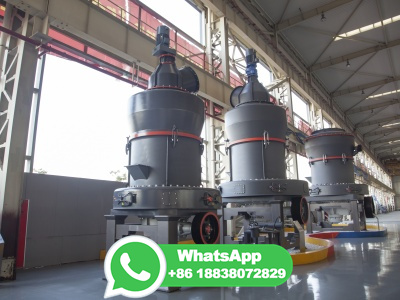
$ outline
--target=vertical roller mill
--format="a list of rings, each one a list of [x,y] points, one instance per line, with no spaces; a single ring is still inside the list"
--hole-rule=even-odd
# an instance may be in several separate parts
[[[159,57],[159,64],[149,80],[148,89],[131,97],[129,103],[130,136],[126,148],[129,159],[128,169],[129,173],[129,187],[115,190],[111,214],[106,216],[107,222],[107,250],[117,240],[127,235],[138,234],[146,236],[159,243],[174,243],[192,238],[197,243],[219,243],[219,222],[216,212],[220,205],[220,195],[219,190],[201,187],[201,157],[204,147],[200,136],[204,122],[205,110],[203,101],[194,94],[199,88],[199,81],[193,69],[189,67],[178,69],[175,64],[175,51],[169,47],[169,28],[161,25],[157,31],[156,46],[152,55]],[[139,221],[132,223],[125,223],[127,216],[136,216]]]
[[[225,234],[220,241],[227,243],[272,243],[281,245],[287,248],[298,246],[300,242],[293,235],[286,236],[284,229],[288,224],[284,220],[288,218],[284,211],[287,202],[291,204],[291,214],[294,220],[302,224],[307,222],[307,204],[303,196],[308,195],[308,186],[306,181],[286,179],[286,170],[285,159],[287,123],[285,109],[271,104],[269,93],[258,80],[256,65],[258,61],[254,49],[248,49],[246,55],[248,83],[233,90],[231,97],[231,104],[234,108],[227,113],[225,119],[225,124],[230,162],[230,181],[219,185],[223,201],[223,221],[221,225]]]
[[[306,197],[309,204],[309,220],[307,227],[307,232],[329,230],[345,230],[358,231],[366,229],[366,212],[368,217],[373,217],[373,214],[368,206],[370,199],[364,199],[364,195],[368,194],[368,186],[364,184],[355,184],[354,177],[354,172],[353,157],[362,150],[361,146],[355,146],[354,136],[341,129],[333,128],[314,131],[305,141],[305,148],[311,169],[311,177],[312,185],[310,191],[310,197]],[[363,209],[365,205],[367,210]]]

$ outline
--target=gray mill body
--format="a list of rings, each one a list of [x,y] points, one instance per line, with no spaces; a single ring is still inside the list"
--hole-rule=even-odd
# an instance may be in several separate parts
[[[285,110],[268,102],[248,102],[240,105],[226,114],[226,130],[229,143],[233,144],[231,147],[231,167],[232,181],[270,179],[286,179],[285,158],[285,144],[271,140],[275,138],[285,141],[287,128]],[[263,141],[255,142],[239,142],[252,137],[265,137],[265,142],[270,144],[265,146]]]
[[[351,193],[368,194],[367,186],[355,184],[353,158],[362,149],[355,146],[354,135],[347,133],[342,129],[332,128],[315,131],[305,141],[305,150],[310,163],[311,171],[311,177],[312,185],[311,190],[318,191],[318,196],[327,195],[338,195]]]
[[[137,135],[149,133],[149,135],[131,140],[130,145],[130,161],[131,169],[138,168],[134,166],[143,165],[147,166],[148,178],[141,178],[132,171],[130,185],[139,186],[143,185],[174,186],[194,186],[199,187],[201,183],[201,165],[202,143],[198,139],[183,136],[179,134],[188,134],[199,138],[204,122],[204,102],[196,96],[185,91],[164,89],[154,89],[141,92],[131,97],[129,105],[130,109],[130,130]],[[170,133],[170,135],[156,135],[159,133]],[[176,134],[176,141],[170,137]]]

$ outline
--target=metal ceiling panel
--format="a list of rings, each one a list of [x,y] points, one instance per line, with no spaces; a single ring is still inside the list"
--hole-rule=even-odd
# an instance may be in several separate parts
[[[302,27],[294,27],[287,30],[283,33],[297,51],[301,54],[307,65],[311,65],[319,54],[319,53],[323,51],[326,45],[331,41],[331,37],[314,33],[307,30]]]
[[[335,100],[339,106],[344,110],[342,111],[346,111],[354,107],[358,102],[362,100],[361,97],[350,95],[346,97],[341,97],[341,99],[335,99]]]
[[[400,9],[399,0],[386,0],[382,1],[383,0],[379,1],[381,4],[382,10],[381,8],[382,13],[382,17],[385,19],[391,17],[395,15],[400,15]]]
[[[342,78],[343,76],[343,72],[338,68],[333,69],[331,68],[325,68],[327,69],[322,69],[315,72],[315,75],[322,81],[329,92],[331,92],[335,90],[339,84],[338,78]]]
[[[316,2],[313,0],[289,0],[271,1],[256,0],[254,1],[265,10],[275,23],[278,23],[280,19],[285,20],[292,18],[300,14],[308,11],[316,7]],[[331,0],[319,0],[317,6],[321,6],[333,1]]]
[[[386,49],[376,53],[376,55],[365,65],[360,69],[360,72],[364,72],[372,74],[380,75],[384,75],[391,74],[392,70],[391,69],[390,61],[388,55],[388,49]],[[371,81],[374,81],[380,79],[377,77],[373,78],[371,78]],[[393,48],[394,49],[395,48],[400,49],[400,45]]]
[[[400,21],[394,23],[386,25],[385,27],[387,34],[387,35],[390,40],[399,39],[400,37],[400,32],[399,27]],[[399,15],[400,15],[400,13],[396,14]]]
[[[340,91],[354,87],[357,87],[363,85],[367,85],[368,83],[376,81],[378,79],[375,79],[371,78],[371,76],[354,73],[354,75],[347,76],[343,76],[339,78],[336,80],[340,83],[333,92]],[[366,94],[367,94],[368,90],[364,88],[364,94],[363,93],[361,88],[361,91],[358,91],[353,94],[357,94],[362,95]]]
[[[318,61],[319,62],[342,56],[346,59],[346,55],[351,54],[355,52],[361,51],[368,48],[373,47],[377,45],[377,43],[371,44],[373,43],[367,43],[363,41],[346,39],[347,40],[341,40],[332,42],[330,46],[320,58]],[[351,57],[349,60],[352,61]]]
[[[270,3],[272,2],[270,1],[255,0],[254,2],[262,9],[264,13],[265,13],[271,18],[274,23],[278,23],[284,11],[287,4],[290,4],[291,0],[274,1],[274,3]],[[285,13],[285,18],[287,17]]]

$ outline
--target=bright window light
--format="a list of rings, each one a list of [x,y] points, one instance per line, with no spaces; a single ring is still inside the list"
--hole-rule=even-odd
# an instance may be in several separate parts
[[[202,42],[204,33],[202,28],[203,26],[202,17],[202,13],[196,7],[185,0],[171,0],[167,1],[153,0],[139,0],[144,4],[156,12],[190,36],[199,42]]]
[[[398,15],[375,23],[373,23],[357,29],[344,33],[338,35],[335,39],[335,41],[341,40],[341,39],[350,37],[367,31],[384,26],[395,22],[400,21],[400,15]]]
[[[292,98],[293,112],[297,114],[300,117],[307,122],[309,122],[309,107],[308,103],[301,99],[296,93],[292,92]]]
[[[324,118],[323,119],[323,127],[324,129],[329,128],[333,127],[332,126],[331,122],[330,122]]]
[[[383,127],[389,127],[393,126],[398,125],[400,124],[400,122],[396,122],[396,123],[387,124],[382,126]]]
[[[392,94],[399,93],[400,91],[400,90],[395,90],[387,92],[374,95],[367,97],[367,99],[380,97],[383,96]]]
[[[389,144],[396,143],[400,141],[400,140],[397,140],[393,141],[389,141]]]

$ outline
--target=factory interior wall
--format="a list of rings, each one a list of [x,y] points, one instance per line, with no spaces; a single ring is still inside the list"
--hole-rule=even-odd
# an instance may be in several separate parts
[[[395,194],[396,193],[394,198],[395,202],[395,208],[396,210],[400,210],[400,176],[394,176],[393,179],[393,189],[395,190]]]
[[[112,206],[112,196],[115,189],[124,187],[127,183],[48,175],[25,173],[25,181],[23,195],[23,199],[29,199],[28,219],[25,258],[25,268],[53,265],[73,262],[99,259],[100,250],[105,248],[106,221],[104,215],[109,213]]]

